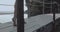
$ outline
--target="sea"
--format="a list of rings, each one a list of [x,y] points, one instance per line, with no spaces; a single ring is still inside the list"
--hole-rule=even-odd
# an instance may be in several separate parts
[[[12,22],[12,18],[14,17],[14,14],[6,14],[4,15],[0,15],[0,23]],[[24,19],[28,17],[27,14],[24,14]]]

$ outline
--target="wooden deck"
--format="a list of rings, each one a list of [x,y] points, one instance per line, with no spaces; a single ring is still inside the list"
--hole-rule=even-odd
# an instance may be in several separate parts
[[[16,32],[16,30],[17,32],[16,27],[13,27],[12,22],[7,22],[9,23],[0,24],[0,32]]]
[[[39,28],[45,25],[46,25],[52,21],[53,21],[53,17],[49,15],[37,15],[39,16],[35,16],[30,18],[26,20],[27,24],[25,24],[25,32],[30,32],[34,31]]]
[[[25,32],[32,32],[36,30],[45,25],[46,25],[52,21],[53,21],[53,16],[49,15],[39,15],[29,18],[25,19],[26,24],[25,25]],[[17,32],[16,27],[15,28],[12,24],[12,22],[7,22],[9,23],[0,24],[0,32]]]

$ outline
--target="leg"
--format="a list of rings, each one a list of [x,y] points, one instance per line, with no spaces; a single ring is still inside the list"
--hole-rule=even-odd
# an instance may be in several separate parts
[[[16,26],[16,20],[14,16],[12,20],[13,22],[13,26]]]

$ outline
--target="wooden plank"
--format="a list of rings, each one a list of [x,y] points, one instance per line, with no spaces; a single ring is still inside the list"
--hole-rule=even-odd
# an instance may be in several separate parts
[[[25,19],[26,24],[25,25],[25,29],[24,27],[25,31],[23,32],[32,32],[41,27],[45,25],[46,25],[52,21],[53,21],[53,17],[51,13],[51,15],[47,14],[45,15],[39,15],[29,18]],[[5,32],[3,31],[10,32],[8,31],[12,32],[16,32],[17,28],[16,30],[16,27],[13,27],[12,22],[6,22],[8,23],[0,24],[0,32]],[[59,15],[58,13],[56,17],[58,17],[55,19],[59,18],[58,14]],[[5,27],[6,27],[6,28],[5,29]],[[1,29],[2,28],[4,29]]]
[[[31,32],[43,26],[48,24],[49,23],[53,20],[53,17],[49,15],[40,15],[33,17],[29,18],[27,24],[25,24],[25,32]]]
[[[0,24],[0,32],[17,32],[16,26],[15,28],[12,24],[12,22],[6,22],[8,23]]]
[[[12,22],[6,22],[8,23],[0,24],[0,30],[6,28],[13,26]]]

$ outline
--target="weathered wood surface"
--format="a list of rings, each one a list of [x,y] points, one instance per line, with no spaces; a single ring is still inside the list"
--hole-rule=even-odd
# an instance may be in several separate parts
[[[44,14],[42,15],[38,15],[30,18],[26,20],[27,22],[25,25],[25,32],[31,32],[37,30],[35,29],[39,29],[39,28],[44,26],[45,25],[49,24],[50,27],[51,29],[52,28],[49,23],[51,23],[53,20],[53,14]],[[56,14],[56,18],[57,20],[60,16],[60,14]],[[48,26],[47,26],[46,25],[47,29],[50,28]],[[53,24],[52,23],[52,25],[53,25]],[[50,30],[48,30],[48,31],[49,31]],[[46,32],[47,32],[47,31],[46,30]]]
[[[43,15],[39,15],[25,19],[25,23],[26,22],[24,29],[25,27],[25,32],[32,32],[40,28],[41,27],[42,27],[48,24],[53,21],[53,17],[52,14],[47,14]],[[16,27],[13,27],[13,23],[11,22],[7,22],[9,23],[0,24],[0,32],[16,32],[16,30],[17,32]],[[60,16],[56,16],[57,18],[56,19],[60,17]],[[58,15],[60,15],[59,13]],[[48,26],[48,28],[49,28],[49,27]]]
[[[0,32],[17,32],[16,26],[15,28],[12,23],[13,22],[6,22],[8,23],[0,24]]]
[[[25,25],[25,32],[31,32],[45,25],[46,25],[52,21],[53,21],[53,17],[49,15],[37,15],[39,16],[35,16],[30,18],[26,20],[27,22]]]

